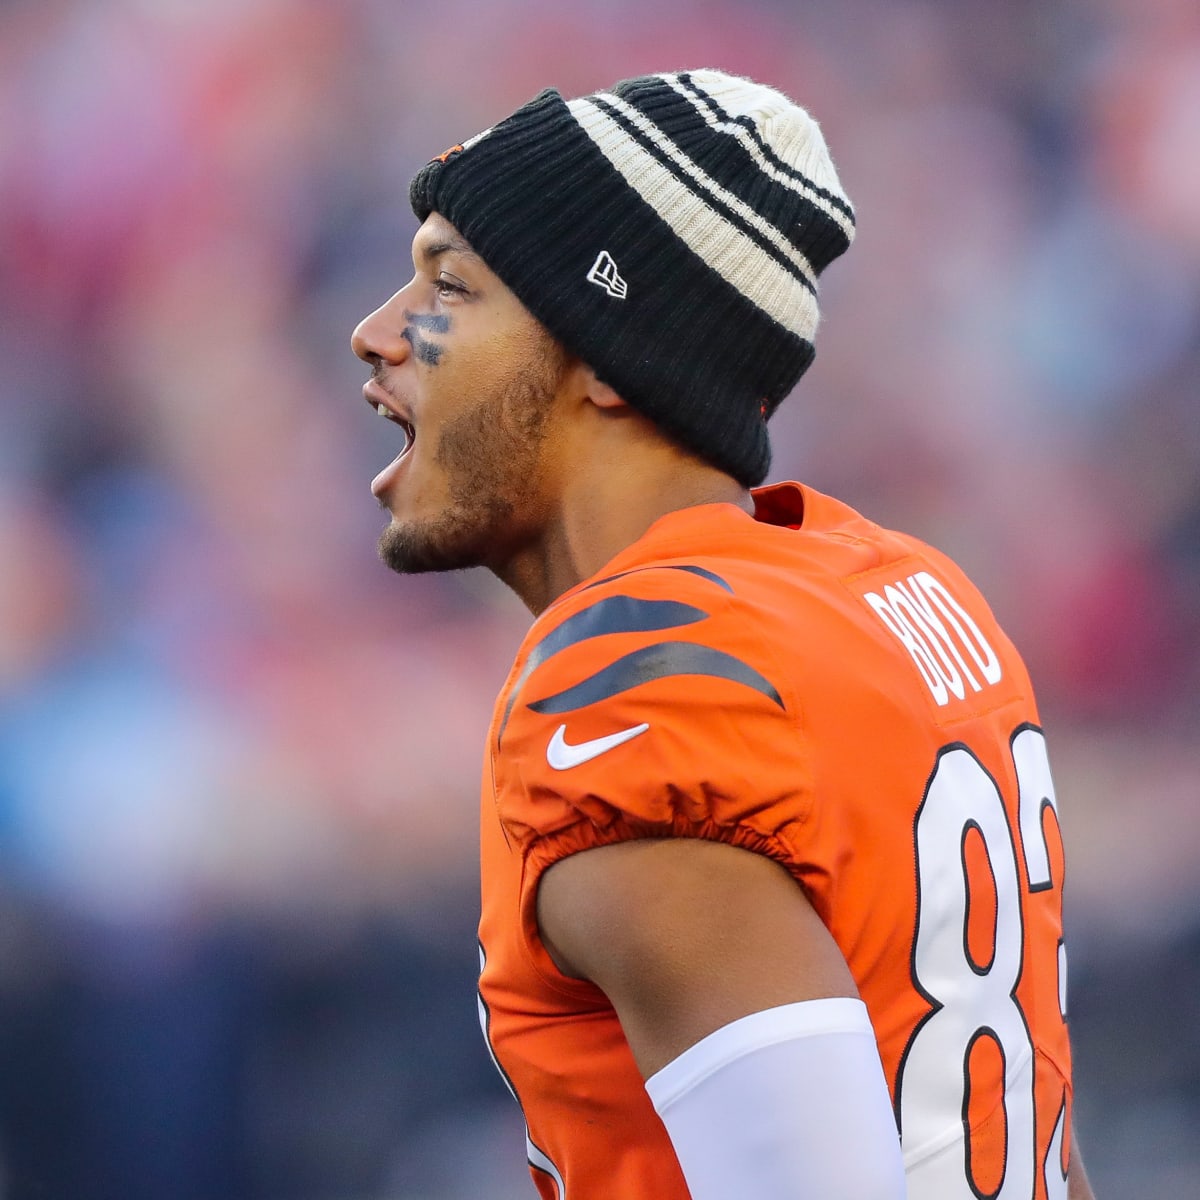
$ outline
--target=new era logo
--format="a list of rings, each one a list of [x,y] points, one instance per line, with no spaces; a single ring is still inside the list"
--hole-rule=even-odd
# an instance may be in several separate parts
[[[626,297],[628,289],[626,282],[619,273],[616,262],[607,251],[601,251],[587,274],[587,280],[601,287],[612,297],[622,299]]]

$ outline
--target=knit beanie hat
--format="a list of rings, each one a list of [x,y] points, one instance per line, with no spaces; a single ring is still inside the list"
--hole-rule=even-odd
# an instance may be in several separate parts
[[[817,275],[851,243],[854,213],[840,185],[819,127],[806,111],[769,87],[711,69],[634,78],[605,91],[570,101],[548,88],[505,120],[429,162],[412,181],[409,200],[420,221],[434,210],[449,220],[533,315],[616,392],[681,444],[750,487],[764,480],[771,460],[766,421],[810,364],[818,319]]]

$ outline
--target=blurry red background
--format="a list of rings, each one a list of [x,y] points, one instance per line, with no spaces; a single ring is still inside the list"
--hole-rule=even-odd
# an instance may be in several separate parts
[[[349,330],[409,276],[408,177],[426,160],[552,84],[575,95],[645,71],[715,65],[780,86],[819,117],[859,217],[857,244],[826,276],[816,364],[774,422],[775,478],[798,477],[951,552],[975,576],[1030,664],[1042,701],[1072,872],[1067,897],[1080,1132],[1099,1196],[1176,1197],[1200,1168],[1200,1049],[1195,1030],[1200,943],[1200,12],[1189,0],[925,0],[768,0],[384,3],[380,0],[11,0],[0,7],[0,1197],[355,1200],[526,1196],[520,1126],[474,1031],[474,836],[479,754],[490,706],[528,619],[513,597],[482,575],[397,580],[374,560],[381,518],[367,487],[397,441],[362,401]]]

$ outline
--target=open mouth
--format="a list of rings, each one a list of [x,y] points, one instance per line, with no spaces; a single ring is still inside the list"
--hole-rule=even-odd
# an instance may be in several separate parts
[[[404,435],[404,441],[400,450],[391,461],[374,479],[371,486],[372,493],[382,502],[387,494],[398,479],[401,471],[415,444],[415,429],[412,423],[384,401],[369,393],[374,389],[369,383],[366,388],[368,404],[382,417],[400,428]]]
[[[374,402],[374,407],[380,416],[401,428],[405,436],[405,441],[400,451],[392,462],[397,462],[408,454],[411,450],[415,441],[415,430],[411,423],[401,417],[381,402]]]

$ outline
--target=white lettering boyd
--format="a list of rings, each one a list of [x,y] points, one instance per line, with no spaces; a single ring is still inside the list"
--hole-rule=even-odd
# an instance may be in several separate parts
[[[938,706],[948,705],[951,695],[960,700],[966,697],[967,688],[976,693],[1000,680],[1002,671],[999,659],[977,624],[964,607],[943,584],[927,571],[920,571],[905,579],[899,579],[884,586],[883,593],[866,592],[864,598],[885,626],[908,651]]]

